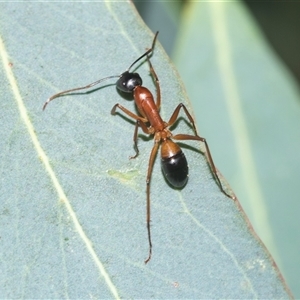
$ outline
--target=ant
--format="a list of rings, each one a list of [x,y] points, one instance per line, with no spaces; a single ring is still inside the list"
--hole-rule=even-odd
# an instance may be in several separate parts
[[[158,32],[156,32],[150,49],[133,62],[127,70],[119,75],[109,76],[89,84],[85,86],[71,89],[60,92],[48,98],[43,107],[43,111],[50,101],[64,94],[75,91],[90,88],[105,80],[117,77],[119,78],[116,83],[117,89],[126,93],[132,93],[136,105],[140,115],[135,114],[118,103],[114,105],[111,111],[112,116],[116,114],[116,110],[119,109],[124,113],[136,121],[133,139],[134,143],[135,155],[129,158],[136,158],[139,153],[137,142],[138,136],[138,129],[141,128],[145,134],[154,135],[154,144],[150,155],[146,180],[146,192],[147,196],[146,215],[149,249],[148,256],[144,263],[148,263],[152,255],[152,245],[150,225],[150,185],[152,172],[155,158],[159,148],[161,145],[161,161],[162,171],[166,180],[175,188],[182,189],[186,184],[188,180],[188,164],[185,156],[178,144],[172,140],[191,140],[203,142],[206,150],[205,154],[212,173],[221,191],[229,198],[235,199],[235,197],[230,195],[224,190],[212,158],[206,139],[198,135],[194,121],[184,104],[180,103],[175,109],[168,122],[163,121],[160,115],[159,111],[161,103],[161,97],[159,80],[149,58],[153,51]],[[147,88],[142,86],[142,79],[138,73],[130,72],[130,69],[145,56],[149,64],[151,74],[154,79],[156,88],[156,103],[152,94]],[[177,121],[179,113],[182,108],[194,130],[195,135],[181,134],[173,135],[169,128]]]

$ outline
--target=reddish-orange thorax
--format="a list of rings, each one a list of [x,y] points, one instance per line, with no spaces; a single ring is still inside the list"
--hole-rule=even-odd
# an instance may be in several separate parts
[[[139,111],[143,117],[146,117],[150,124],[155,130],[156,131],[160,131],[164,129],[165,127],[164,123],[159,113],[155,103],[153,97],[152,93],[146,88],[141,86],[137,86],[134,90],[133,97],[134,95],[135,102]]]

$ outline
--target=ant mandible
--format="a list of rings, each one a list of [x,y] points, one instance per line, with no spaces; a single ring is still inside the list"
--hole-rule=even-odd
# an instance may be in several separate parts
[[[161,146],[161,164],[163,173],[167,181],[174,187],[180,189],[186,185],[188,178],[188,166],[186,158],[180,147],[172,140],[193,140],[203,142],[206,150],[205,154],[212,173],[221,191],[228,197],[235,199],[235,197],[230,195],[224,190],[212,158],[206,139],[198,135],[194,121],[184,104],[180,103],[174,111],[168,122],[163,121],[159,113],[161,102],[160,86],[158,78],[150,61],[149,56],[153,51],[158,32],[156,32],[150,49],[133,62],[127,70],[120,75],[109,76],[92,83],[85,86],[71,89],[60,92],[48,98],[43,107],[43,111],[50,101],[64,94],[75,91],[90,88],[108,79],[118,77],[116,84],[118,90],[127,93],[133,93],[134,100],[140,115],[135,114],[118,103],[114,105],[111,111],[112,116],[116,113],[117,108],[121,110],[130,117],[136,121],[133,139],[136,154],[130,158],[136,158],[139,153],[137,142],[138,136],[138,129],[140,126],[145,134],[154,135],[154,145],[150,155],[146,180],[146,192],[147,196],[146,215],[149,249],[148,257],[145,261],[147,264],[151,258],[152,252],[152,245],[150,225],[150,186],[151,178],[154,162],[159,146]],[[139,74],[130,72],[130,68],[145,56],[149,64],[150,72],[154,79],[156,88],[156,103],[152,94],[147,88],[142,86],[142,80]],[[195,135],[181,134],[173,135],[169,128],[177,121],[180,109],[183,109],[193,128]]]

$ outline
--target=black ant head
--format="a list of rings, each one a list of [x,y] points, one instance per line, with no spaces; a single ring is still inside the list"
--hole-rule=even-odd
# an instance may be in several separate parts
[[[135,87],[143,85],[142,84],[142,80],[139,74],[137,73],[132,73],[128,71],[124,71],[126,72],[122,73],[116,84],[117,88],[121,91],[123,92],[130,93],[134,90]]]

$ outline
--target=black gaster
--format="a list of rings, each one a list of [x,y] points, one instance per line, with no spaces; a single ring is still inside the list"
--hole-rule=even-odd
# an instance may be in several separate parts
[[[173,187],[178,188],[183,188],[186,184],[188,180],[188,166],[186,158],[183,152],[181,151],[180,151],[173,156],[168,158],[163,159],[162,157],[161,162],[163,173],[166,179]]]

